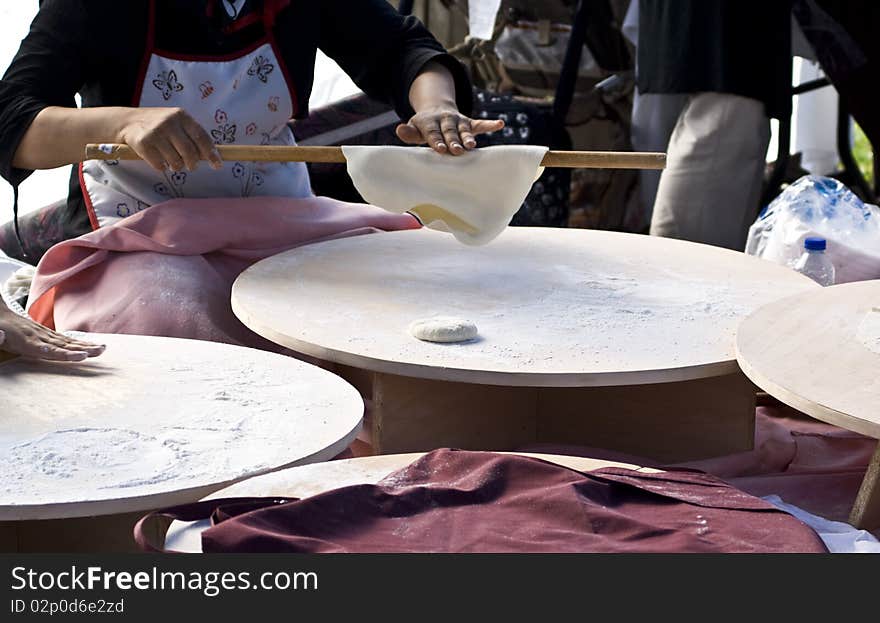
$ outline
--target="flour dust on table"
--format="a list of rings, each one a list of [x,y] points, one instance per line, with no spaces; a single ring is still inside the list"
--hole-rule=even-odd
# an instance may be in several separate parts
[[[320,358],[404,376],[411,365],[430,378],[472,382],[476,371],[485,384],[584,386],[589,383],[624,384],[675,381],[736,372],[733,335],[738,324],[758,306],[783,296],[820,287],[801,274],[740,253],[671,239],[572,229],[510,227],[491,244],[477,247],[461,245],[446,235],[424,230],[324,242],[296,249],[255,265],[239,278],[233,290],[233,307],[254,328],[293,349]],[[456,344],[437,344],[414,339],[405,330],[412,321],[441,313],[470,320],[479,327],[479,340]],[[370,326],[369,332],[355,332],[350,328]]]
[[[861,322],[857,331],[857,336],[867,349],[880,355],[880,305],[872,308]]]
[[[218,485],[302,461],[322,452],[332,459],[359,430],[364,406],[356,391],[339,378],[323,370],[288,357],[223,344],[154,337],[76,334],[80,338],[108,343],[105,355],[80,366],[13,359],[0,368],[0,394],[4,401],[0,424],[0,507],[88,502],[155,495],[190,488]]]

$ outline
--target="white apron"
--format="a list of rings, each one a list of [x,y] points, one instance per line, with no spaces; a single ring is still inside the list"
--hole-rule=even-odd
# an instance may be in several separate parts
[[[274,15],[269,9],[263,12],[264,38],[244,50],[221,57],[179,55],[157,49],[155,43],[156,16],[155,0],[151,0],[146,50],[133,102],[135,107],[175,107],[183,109],[208,131],[216,144],[273,145],[294,145],[295,141],[288,123],[296,111],[296,97],[273,35]],[[205,161],[194,171],[158,173],[144,161],[105,161],[91,160],[80,165],[80,181],[92,226],[96,229],[173,198],[276,196],[300,198],[312,195],[305,163],[225,162],[222,170],[214,170]],[[239,11],[244,2],[239,0],[233,4]]]

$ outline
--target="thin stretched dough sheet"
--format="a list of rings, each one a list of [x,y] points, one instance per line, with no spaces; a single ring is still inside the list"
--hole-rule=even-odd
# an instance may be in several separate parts
[[[441,155],[428,148],[385,146],[343,146],[349,174],[359,192],[369,203],[394,213],[410,212],[429,228],[451,233],[463,244],[475,246],[488,244],[505,229],[543,170],[540,164],[549,148],[542,146],[508,145],[481,148],[459,156]]]

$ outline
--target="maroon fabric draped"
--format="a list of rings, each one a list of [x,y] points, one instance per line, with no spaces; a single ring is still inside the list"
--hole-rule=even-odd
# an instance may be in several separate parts
[[[342,488],[302,500],[276,503],[257,510],[224,512],[222,500],[214,502],[214,517],[234,515],[202,533],[205,552],[299,552],[322,553],[376,552],[544,552],[561,553],[584,552],[714,553],[827,552],[813,530],[767,503],[704,473],[684,470],[656,473],[610,468],[584,473],[529,457],[453,450],[435,450],[377,484]]]

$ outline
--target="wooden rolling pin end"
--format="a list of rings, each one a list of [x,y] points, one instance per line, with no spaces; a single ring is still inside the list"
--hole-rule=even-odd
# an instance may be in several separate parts
[[[85,160],[106,160],[123,159],[127,152],[131,152],[131,155],[136,158],[134,152],[127,145],[113,144],[90,144],[86,146],[85,155]]]
[[[574,151],[548,151],[541,164],[546,167],[578,168],[617,169],[642,169],[657,170],[665,168],[666,158],[666,153],[642,152],[602,152]]]

